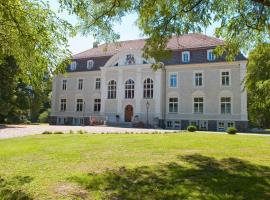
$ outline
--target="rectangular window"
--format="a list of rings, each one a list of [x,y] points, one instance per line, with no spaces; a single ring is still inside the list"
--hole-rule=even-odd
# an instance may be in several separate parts
[[[207,53],[207,58],[210,62],[211,61],[215,60],[215,56],[213,52],[213,50],[208,50]]]
[[[60,111],[66,111],[66,99],[61,99],[60,102]]]
[[[67,80],[63,80],[62,83],[62,90],[66,90],[67,86]]]
[[[172,88],[176,88],[177,86],[177,73],[172,73],[174,74],[170,74],[170,87]]]
[[[81,90],[83,89],[83,79],[79,79],[78,82],[78,89]]]
[[[235,127],[234,122],[228,122],[227,125],[228,129],[230,127]]]
[[[230,84],[230,72],[228,71],[225,71],[221,72],[221,85],[224,86],[229,86]]]
[[[231,114],[231,97],[221,97],[220,102],[221,110],[221,114]]]
[[[203,97],[195,97],[194,100],[194,113],[203,113],[204,111],[204,101]]]
[[[204,86],[203,85],[203,73],[202,72],[199,72],[195,73],[194,81],[196,82],[194,83],[196,87]]]
[[[174,121],[174,127],[178,129],[182,128],[181,127],[181,123],[178,119],[177,121]]]
[[[208,122],[206,121],[200,121],[199,124],[200,124],[199,127],[200,130],[208,130]]]
[[[100,78],[96,78],[95,87],[98,91],[101,87],[101,79]]]
[[[178,98],[169,98],[169,112],[172,113],[177,113],[178,111]]]
[[[198,127],[198,121],[194,120],[192,121],[190,121],[190,125]]]
[[[76,65],[77,65],[76,61],[75,61],[71,63],[70,68],[72,71],[76,70]]]
[[[83,110],[83,99],[77,99],[76,111],[78,112],[82,112]]]
[[[224,131],[225,129],[225,123],[223,122],[218,122],[218,131]]]
[[[101,99],[94,99],[94,112],[100,112],[101,104]]]
[[[182,53],[182,62],[187,63],[190,61],[190,52],[189,51],[185,51],[183,52]]]
[[[170,128],[172,127],[172,121],[167,121],[167,127]]]

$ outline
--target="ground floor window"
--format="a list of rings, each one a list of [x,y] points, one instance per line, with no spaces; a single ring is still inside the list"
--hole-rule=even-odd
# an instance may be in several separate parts
[[[180,129],[181,127],[181,123],[178,119],[177,121],[174,121],[174,126],[176,129]]]
[[[94,99],[94,112],[100,112],[101,104],[101,99]]]
[[[190,125],[198,127],[198,121],[196,120],[191,120],[190,123]]]
[[[199,124],[199,129],[202,130],[208,130],[208,121],[200,121]]]
[[[82,118],[73,118],[73,124],[76,125],[83,125],[84,123],[84,119]]]
[[[225,123],[223,122],[218,122],[218,131],[225,131]]]
[[[57,125],[58,124],[62,125],[67,124],[67,120],[68,122],[67,118],[62,117],[58,117],[57,121]]]
[[[172,128],[172,121],[167,121],[167,126],[168,128]]]
[[[235,127],[234,122],[228,122],[227,125],[228,129],[230,127]]]

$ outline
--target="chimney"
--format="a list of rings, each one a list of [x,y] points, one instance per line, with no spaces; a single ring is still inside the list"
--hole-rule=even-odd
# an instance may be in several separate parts
[[[93,43],[93,48],[97,48],[99,44],[100,43],[96,41],[94,42]]]

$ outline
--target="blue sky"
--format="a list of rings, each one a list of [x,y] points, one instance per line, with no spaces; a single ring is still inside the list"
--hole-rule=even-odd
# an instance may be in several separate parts
[[[130,14],[130,15],[123,17],[122,22],[119,24],[115,24],[114,30],[118,33],[120,34],[120,40],[129,40],[143,38],[143,36],[138,28],[135,23],[137,16],[136,14]],[[83,36],[80,34],[72,38],[69,38],[69,47],[72,53],[75,54],[86,50],[92,47],[94,40],[94,39],[91,35],[87,36]],[[61,18],[65,19],[71,23],[76,25],[77,20],[76,16],[72,15],[69,15],[69,14],[65,12],[61,13],[58,12],[59,6],[59,4],[54,0],[49,0],[50,5],[53,10],[58,13],[58,14]],[[207,35],[212,36],[213,36],[214,30],[217,25],[218,24],[213,24],[212,26],[207,28],[206,33]]]

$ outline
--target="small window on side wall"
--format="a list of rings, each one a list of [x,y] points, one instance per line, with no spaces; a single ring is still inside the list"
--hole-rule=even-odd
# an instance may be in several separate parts
[[[187,63],[190,62],[190,52],[189,51],[186,51],[182,52],[182,61],[183,63]]]
[[[92,69],[94,66],[94,61],[92,60],[88,60],[87,63],[87,69]]]
[[[78,64],[74,61],[73,61],[70,66],[70,68],[72,71],[76,70],[76,65]]]
[[[211,49],[212,50],[207,50],[207,60],[210,61],[214,61],[215,60],[215,56],[213,50]]]

